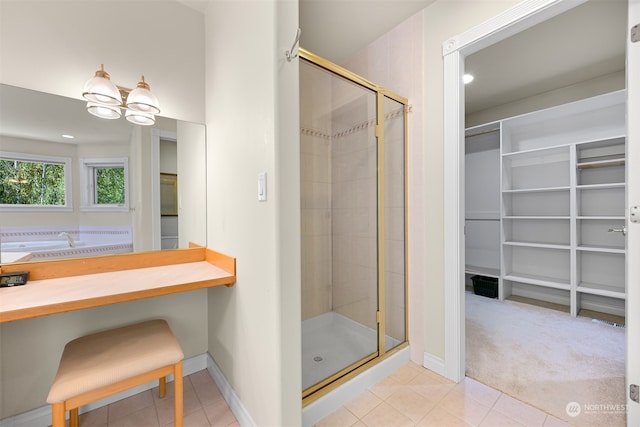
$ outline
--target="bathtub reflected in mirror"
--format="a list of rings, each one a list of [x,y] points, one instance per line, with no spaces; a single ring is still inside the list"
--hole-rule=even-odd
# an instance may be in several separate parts
[[[69,163],[67,199],[64,203],[50,207],[19,205],[10,197],[8,189],[21,183],[11,178],[8,167],[0,170],[0,263],[48,260],[188,247],[190,242],[206,247],[206,157],[204,125],[158,117],[155,126],[135,126],[124,119],[104,120],[87,114],[84,101],[0,84],[0,159],[13,157],[36,158],[67,158]],[[109,165],[113,159],[124,161],[128,168],[125,203],[99,205],[88,202],[96,191],[93,186],[97,165]],[[177,215],[161,215],[161,174],[174,174],[177,184]],[[72,135],[72,140],[61,135]]]

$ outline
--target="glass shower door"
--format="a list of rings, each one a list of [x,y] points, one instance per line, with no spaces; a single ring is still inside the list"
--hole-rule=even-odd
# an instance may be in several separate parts
[[[386,96],[381,96],[383,100],[384,110],[383,118],[384,122],[384,170],[383,185],[385,190],[384,195],[384,251],[385,255],[384,276],[384,293],[382,310],[385,314],[384,324],[380,333],[384,342],[386,352],[406,341],[406,307],[407,303],[406,286],[406,181],[405,166],[406,162],[405,143],[406,132],[405,105]]]
[[[302,304],[303,335],[302,339],[303,389],[307,395],[378,355],[378,225],[377,144],[376,131],[377,93],[302,59],[300,63],[301,119]]]

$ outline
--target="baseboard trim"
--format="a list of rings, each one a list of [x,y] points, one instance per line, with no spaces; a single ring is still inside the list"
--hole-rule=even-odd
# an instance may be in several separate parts
[[[213,359],[210,354],[207,353],[206,368],[221,392],[223,396],[237,420],[240,426],[245,427],[252,427],[257,426],[249,412],[243,404],[222,372]]]
[[[0,427],[39,427],[51,425],[51,406],[47,405],[23,413],[0,420]],[[157,387],[157,381],[152,381],[127,390],[81,407],[78,413],[84,413],[99,408],[142,392]],[[208,361],[211,357],[207,352],[199,355],[183,360],[183,375],[186,376],[208,368]],[[174,376],[169,376],[167,380],[172,381]]]
[[[446,377],[446,372],[445,361],[442,359],[429,353],[425,352],[423,358],[423,366],[428,369],[442,376]]]

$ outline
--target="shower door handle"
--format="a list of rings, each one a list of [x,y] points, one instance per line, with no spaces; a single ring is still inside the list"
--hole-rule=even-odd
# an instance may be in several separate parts
[[[620,228],[611,228],[607,231],[610,232],[619,232],[623,234],[623,236],[626,236],[626,232],[627,232],[626,226],[624,226]]]

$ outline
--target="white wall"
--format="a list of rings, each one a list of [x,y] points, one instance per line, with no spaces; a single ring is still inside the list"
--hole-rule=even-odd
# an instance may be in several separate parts
[[[0,82],[79,99],[83,84],[103,62],[116,83],[134,86],[143,72],[160,101],[163,115],[195,122],[204,122],[204,95],[202,89],[204,77],[204,16],[176,2],[119,2],[94,0],[81,2],[53,1],[21,1],[1,0],[0,9]],[[206,290],[175,295],[28,320],[5,323],[0,326],[0,419],[46,405],[45,399],[54,376],[63,346],[69,340],[90,331],[156,317],[167,317],[183,348],[187,358],[207,351],[207,317]],[[102,22],[111,22],[115,26],[109,30],[98,30]],[[145,39],[144,44],[128,42],[131,38]],[[96,23],[95,17],[100,17],[100,23]]]
[[[298,24],[298,1],[228,1],[210,2],[206,14],[206,110],[208,174],[207,239],[209,246],[237,257],[237,283],[230,289],[209,289],[209,351],[258,426],[295,426],[301,424],[300,205],[300,180],[298,63],[285,60],[284,52],[291,47]],[[262,172],[267,172],[267,201],[257,201],[257,175]]]

